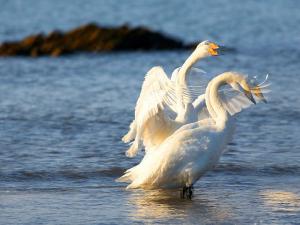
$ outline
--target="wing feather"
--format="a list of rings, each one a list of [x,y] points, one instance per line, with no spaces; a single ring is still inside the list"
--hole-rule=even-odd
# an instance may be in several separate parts
[[[168,127],[172,119],[175,119],[176,113],[176,98],[175,91],[174,82],[169,79],[164,71],[161,67],[154,67],[149,70],[145,77],[145,79],[142,86],[140,95],[137,101],[135,109],[135,120],[134,127],[130,127],[129,132],[124,137],[131,133],[131,130],[135,130],[134,141],[131,146],[127,152],[127,155],[131,157],[135,156],[141,147],[140,142],[142,140],[150,145],[156,143],[157,135],[162,135],[156,131],[163,131],[163,129]],[[133,137],[132,135],[129,137]]]
[[[223,107],[228,111],[231,116],[232,116],[249,107],[254,104],[244,95],[244,93],[238,90],[235,90],[231,88],[232,89],[222,90],[220,92],[220,96]],[[269,84],[267,83],[266,82],[268,78],[268,74],[265,79],[262,83],[258,84],[257,78],[256,77],[248,78],[248,79],[252,85],[251,90],[251,91],[254,95],[255,101],[259,102],[263,100],[259,97],[255,95],[258,90],[262,95],[262,93],[267,94],[269,91],[268,86],[269,88]],[[264,96],[265,99],[267,99],[267,96]]]

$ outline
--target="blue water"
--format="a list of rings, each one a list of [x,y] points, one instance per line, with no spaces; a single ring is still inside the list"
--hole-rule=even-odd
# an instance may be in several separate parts
[[[125,190],[125,185],[114,181],[126,169],[136,164],[141,159],[127,159],[124,154],[127,147],[120,140],[133,117],[133,110],[145,74],[153,65],[162,65],[169,74],[189,55],[190,51],[120,53],[102,54],[82,54],[57,58],[44,57],[35,59],[19,57],[1,58],[0,63],[0,224],[227,224],[297,224],[300,220],[300,69],[299,61],[300,55],[299,1],[231,1],[219,0],[212,3],[201,1],[154,1],[87,1],[23,1],[1,1],[0,22],[0,40],[16,40],[33,33],[48,32],[58,28],[64,30],[92,21],[102,24],[115,25],[126,23],[133,25],[145,25],[181,38],[186,42],[207,39],[238,49],[233,53],[205,60],[198,65],[206,70],[217,74],[231,69],[253,75],[270,74],[271,90],[269,104],[260,104],[240,114],[234,139],[215,170],[210,172],[195,185],[193,201],[181,200],[177,191],[161,191]]]

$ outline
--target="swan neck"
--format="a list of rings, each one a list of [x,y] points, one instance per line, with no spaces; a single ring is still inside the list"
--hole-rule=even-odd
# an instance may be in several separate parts
[[[178,81],[180,85],[186,85],[186,80],[187,74],[191,67],[198,61],[203,58],[207,57],[207,56],[203,50],[201,51],[197,51],[197,48],[188,58],[184,63],[180,69],[178,73]]]
[[[209,82],[207,88],[206,87],[205,98],[205,103],[208,111],[211,117],[215,120],[217,116],[212,106],[211,107],[210,94],[210,87],[212,83],[213,82]]]
[[[225,126],[229,116],[227,112],[223,106],[220,99],[219,92],[220,87],[228,83],[231,77],[229,73],[225,73],[218,76],[211,81],[207,89],[206,90],[206,102],[208,102],[208,107],[207,107],[210,114],[215,120],[217,125],[221,126]]]
[[[183,98],[183,93],[184,91],[187,87],[187,81],[186,79],[188,72],[192,66],[194,64],[199,60],[202,58],[206,57],[205,51],[203,49],[199,51],[199,49],[196,49],[187,59],[179,70],[177,75],[176,86],[176,94],[178,99],[177,104],[177,111],[180,112],[181,112],[182,116],[179,117],[181,117],[185,115],[186,105],[185,102],[186,102]]]

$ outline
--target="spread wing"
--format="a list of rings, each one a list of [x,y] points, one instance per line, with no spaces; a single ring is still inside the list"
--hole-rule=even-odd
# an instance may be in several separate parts
[[[161,67],[154,67],[149,70],[145,77],[142,87],[141,92],[136,104],[135,111],[135,120],[131,123],[129,132],[121,139],[125,142],[129,142],[134,139],[135,139],[127,152],[127,156],[132,157],[136,155],[141,146],[141,140],[145,141],[151,137],[151,143],[155,143],[163,134],[165,129],[167,131],[172,121],[176,116],[176,99],[174,82],[169,79],[164,71]]]
[[[220,96],[221,102],[223,106],[230,115],[232,116],[246,108],[247,108],[254,104],[242,93],[238,91],[234,90],[224,90],[220,92]]]
[[[169,79],[164,71],[161,67],[154,67],[149,70],[145,77],[142,87],[141,92],[136,104],[135,111],[135,117],[138,124],[143,124],[144,121],[156,114],[160,109],[165,110],[171,114],[176,114],[176,99],[174,83]]]

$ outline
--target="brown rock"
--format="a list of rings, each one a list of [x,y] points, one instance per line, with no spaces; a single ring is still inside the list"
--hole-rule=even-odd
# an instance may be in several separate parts
[[[45,37],[41,34],[37,34],[39,35],[35,35],[29,36],[22,40],[20,44],[24,46],[24,47],[35,46],[36,46],[43,42],[44,38]]]
[[[20,41],[14,42],[4,42],[0,47],[0,56],[25,55],[35,57],[43,55],[59,56],[65,54],[69,54],[79,52],[92,52],[125,51],[148,50],[160,50],[183,49],[188,48],[181,41],[158,32],[156,32],[144,27],[131,28],[126,25],[118,27],[101,27],[93,23],[91,23],[64,33],[56,30],[45,36],[41,34],[29,36]]]
[[[58,48],[54,49],[51,53],[52,58],[53,57],[57,57],[61,55],[62,53],[62,49]]]

